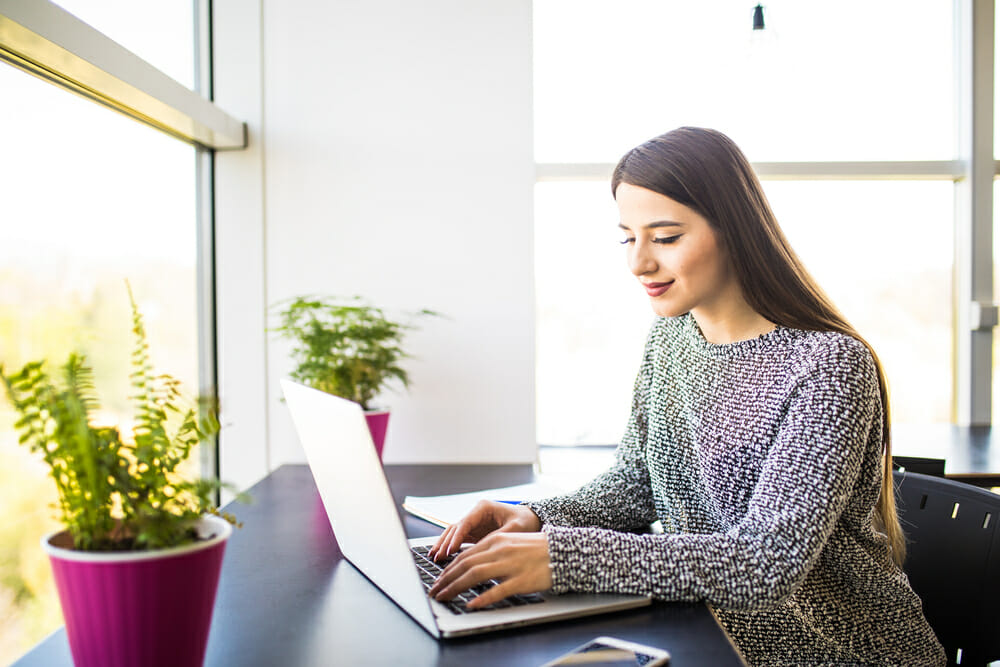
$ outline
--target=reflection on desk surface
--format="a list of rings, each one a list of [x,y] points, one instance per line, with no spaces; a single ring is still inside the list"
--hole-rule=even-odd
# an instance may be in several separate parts
[[[996,435],[997,445],[993,444],[994,435],[990,426],[963,427],[950,424],[893,424],[893,455],[945,459],[945,474],[961,479],[965,476],[985,477],[986,486],[1000,486],[1000,429]],[[574,488],[594,477],[614,462],[614,445],[602,446],[541,446],[539,453],[540,471],[547,476],[564,481]]]
[[[992,428],[976,426],[964,427],[948,424],[915,425],[899,424],[892,427],[893,452],[898,455],[946,459],[946,475],[986,474],[1000,476],[1000,443],[994,446]]]

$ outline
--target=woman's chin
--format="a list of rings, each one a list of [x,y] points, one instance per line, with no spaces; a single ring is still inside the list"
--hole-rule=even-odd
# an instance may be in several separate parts
[[[688,312],[688,310],[674,307],[670,304],[660,303],[658,299],[653,299],[651,302],[653,312],[659,317],[677,317]]]

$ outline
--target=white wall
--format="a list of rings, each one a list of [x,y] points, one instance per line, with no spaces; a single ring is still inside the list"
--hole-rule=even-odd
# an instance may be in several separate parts
[[[302,293],[363,295],[393,311],[429,308],[448,314],[448,319],[427,320],[409,337],[411,392],[386,396],[393,411],[385,454],[387,462],[522,462],[535,460],[534,397],[534,311],[532,265],[531,8],[530,0],[439,0],[417,3],[402,0],[363,0],[328,2],[262,0],[262,104],[264,301],[268,304]],[[254,373],[245,376],[252,388],[229,385],[232,392],[266,392],[267,467],[304,460],[277,385],[290,369],[285,342],[267,338],[267,377],[262,389]],[[257,290],[230,285],[253,299]],[[241,112],[217,97],[219,104],[237,116]],[[220,358],[230,355],[220,337]],[[247,200],[258,197],[248,181]],[[252,238],[245,251],[257,252]]]

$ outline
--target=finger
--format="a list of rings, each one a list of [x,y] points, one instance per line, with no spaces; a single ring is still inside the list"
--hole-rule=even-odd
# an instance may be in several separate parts
[[[467,603],[467,608],[476,609],[491,605],[513,595],[520,593],[524,593],[535,592],[528,590],[519,590],[518,580],[511,580],[501,581]]]
[[[490,564],[475,565],[463,571],[442,586],[434,596],[438,601],[450,600],[460,593],[481,583],[486,582],[494,577]]]
[[[458,551],[461,545],[466,542],[476,542],[501,526],[493,507],[494,503],[487,501],[479,501],[470,512],[463,517],[455,524],[456,532],[450,535],[452,551]]]
[[[461,573],[453,573],[446,577],[442,572],[428,590],[428,595],[433,598],[439,599],[441,594],[450,584],[456,577],[460,576]],[[447,600],[451,598],[443,598]]]
[[[459,554],[441,573],[437,578],[427,593],[432,597],[435,597],[456,579],[464,574],[467,568],[464,564],[468,550]],[[461,563],[459,559],[462,559]]]
[[[439,535],[435,541],[431,546],[428,552],[428,555],[433,561],[435,553],[440,547],[442,543],[446,538],[448,531],[447,526],[444,531]]]
[[[457,588],[457,581],[466,576],[470,569],[489,563],[491,559],[488,554],[484,553],[485,546],[481,544],[476,544],[461,552],[456,557],[442,572],[435,581],[428,593],[433,597],[449,588],[453,589],[451,596],[481,582],[474,582],[467,585],[463,588]]]
[[[450,534],[453,529],[453,526],[447,526],[445,529],[435,542],[431,548],[428,555],[430,556],[432,560],[436,560],[438,554],[444,546],[448,542]]]
[[[495,541],[492,536],[488,536],[482,540],[471,544],[464,540],[462,534],[456,534],[453,539],[455,557],[444,569],[442,573],[451,576],[460,569],[466,569],[476,564],[484,562],[483,558],[476,558],[480,555],[485,555],[486,552],[495,547]],[[496,560],[495,555],[491,560]]]
[[[460,522],[449,526],[439,539],[438,543],[435,545],[436,551],[434,551],[432,559],[437,561],[459,552],[464,541],[464,534]]]
[[[451,535],[455,530],[455,524],[450,524],[438,538],[429,552],[430,559],[436,561],[441,557],[448,555],[447,545],[449,544]]]
[[[455,524],[455,529],[450,535],[445,554],[444,555],[446,556],[460,552],[462,544],[468,540],[466,539],[468,532],[461,524]]]

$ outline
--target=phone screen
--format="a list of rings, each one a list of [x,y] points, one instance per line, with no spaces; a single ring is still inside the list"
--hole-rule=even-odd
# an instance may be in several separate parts
[[[599,642],[593,641],[551,663],[553,667],[584,665],[588,667],[641,667],[652,664],[663,658],[633,649],[614,646]]]

